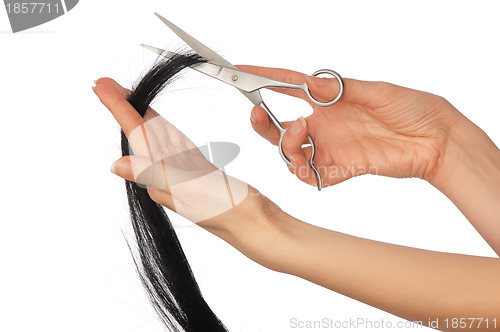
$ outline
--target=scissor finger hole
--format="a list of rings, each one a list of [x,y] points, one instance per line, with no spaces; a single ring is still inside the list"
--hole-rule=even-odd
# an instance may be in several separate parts
[[[332,76],[338,81],[339,85],[339,91],[335,98],[329,101],[324,102],[319,100],[312,96],[311,92],[308,87],[304,90],[313,103],[319,106],[330,106],[338,102],[341,98],[344,92],[344,83],[342,77],[336,72],[332,70],[328,69],[322,69],[317,71],[312,74],[313,76],[320,77],[319,75],[326,74]]]

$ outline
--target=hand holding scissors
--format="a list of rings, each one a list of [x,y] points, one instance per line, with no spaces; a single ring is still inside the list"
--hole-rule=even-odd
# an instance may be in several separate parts
[[[336,103],[341,99],[344,89],[344,85],[342,77],[333,70],[325,69],[316,71],[313,76],[324,74],[330,74],[338,81],[340,88],[336,97],[329,101],[321,101],[313,97],[306,83],[299,84],[281,81],[260,76],[242,71],[233,65],[213,51],[161,16],[156,13],[159,18],[188,45],[207,61],[190,67],[201,72],[235,87],[247,97],[254,105],[262,107],[266,112],[272,124],[278,129],[280,137],[278,144],[280,154],[283,160],[291,167],[293,166],[289,158],[285,154],[283,149],[282,142],[284,135],[287,130],[278,120],[263,101],[259,89],[266,88],[296,89],[304,91],[312,103],[319,106],[330,106]],[[315,174],[317,187],[320,191],[323,185],[321,177],[318,171],[314,165],[314,159],[316,151],[315,145],[312,137],[308,133],[307,138],[311,146],[311,150],[308,164]],[[144,47],[163,56],[169,57],[173,53],[158,48],[145,45],[141,45]]]

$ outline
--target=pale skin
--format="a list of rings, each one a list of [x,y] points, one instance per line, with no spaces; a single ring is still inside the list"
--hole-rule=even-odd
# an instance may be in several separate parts
[[[452,200],[496,253],[500,255],[500,151],[484,132],[466,118],[444,99],[434,95],[381,82],[369,82],[345,79],[345,95],[338,104],[315,111],[308,118],[282,123],[289,128],[282,145],[295,166],[291,170],[302,181],[315,186],[314,175],[307,170],[308,148],[302,148],[308,131],[314,139],[318,150],[315,160],[326,186],[333,185],[365,172],[394,177],[416,177],[424,179]],[[460,330],[500,331],[500,259],[429,251],[364,239],[317,227],[292,217],[255,189],[250,186],[249,193],[243,201],[228,211],[198,223],[202,227],[226,241],[251,259],[270,269],[300,277],[408,320],[426,323],[439,317],[439,330],[452,330],[444,325],[445,318],[481,318],[490,320],[489,326],[468,323],[466,327],[460,326]],[[111,112],[127,135],[144,121],[125,99],[126,91],[112,79],[101,78],[93,89],[102,102]],[[303,74],[280,69],[240,66],[242,70],[273,78],[296,83],[306,82],[315,97],[326,99],[337,94],[335,80],[306,78]],[[252,127],[263,137],[276,145],[279,135],[261,108],[253,108],[251,115]],[[148,190],[152,199],[173,210],[172,193],[167,188]],[[128,157],[122,157],[116,164],[114,173],[131,181],[136,180]],[[305,93],[289,90],[278,91],[305,99]],[[208,199],[213,199],[213,194],[208,188],[204,194]],[[204,195],[196,188],[196,196]],[[490,323],[496,318],[496,328]]]

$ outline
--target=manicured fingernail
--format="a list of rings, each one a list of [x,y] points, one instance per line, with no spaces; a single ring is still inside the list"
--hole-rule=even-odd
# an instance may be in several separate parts
[[[305,118],[301,117],[299,119],[295,121],[290,129],[290,133],[293,135],[297,135],[305,128],[306,124]]]
[[[256,109],[254,108],[252,108],[251,115],[250,119],[252,123],[256,123],[256,119],[254,110]]]
[[[110,171],[114,174],[116,174],[116,170],[117,160],[113,162],[111,166]]]
[[[326,79],[317,77],[315,76],[306,76],[306,79],[307,83],[316,84],[314,85],[321,86],[325,86],[326,84]]]

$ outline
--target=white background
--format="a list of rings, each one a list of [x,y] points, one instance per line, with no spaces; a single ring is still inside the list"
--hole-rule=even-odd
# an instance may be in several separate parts
[[[90,89],[95,79],[108,75],[128,87],[156,58],[138,44],[175,48],[182,42],[152,14],[157,11],[234,63],[282,67],[309,73],[324,67],[336,70],[343,76],[367,80],[382,80],[442,95],[490,135],[494,142],[500,144],[499,61],[500,7],[496,1],[375,1],[258,1],[244,2],[222,1],[87,1],[81,1],[73,10],[58,19],[22,33],[12,34],[4,8],[0,9],[0,106],[2,127],[0,131],[2,184],[0,244],[0,331],[163,331],[137,277],[122,231],[131,239],[123,180],[109,173],[109,165],[120,156],[118,126]],[[253,132],[249,124],[251,104],[234,89],[194,73],[186,73],[154,107],[201,146],[209,141],[231,141],[241,146],[241,154],[225,169],[228,173],[255,186],[288,213],[310,223],[357,236],[426,249],[495,257],[493,252],[449,200],[423,180],[362,176],[320,192],[297,181],[286,169],[276,149]],[[231,331],[297,331],[290,327],[290,319],[309,320],[362,318],[397,322],[396,317],[300,279],[270,271],[254,263],[221,240],[177,216],[170,214],[207,302]],[[263,96],[280,120],[292,120],[311,111],[305,103],[268,92]]]

